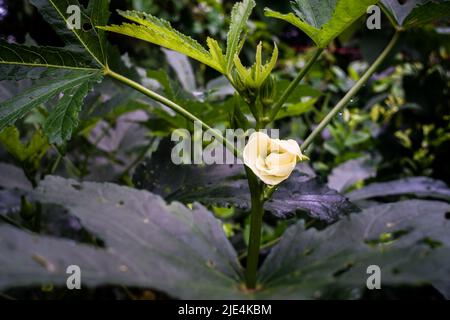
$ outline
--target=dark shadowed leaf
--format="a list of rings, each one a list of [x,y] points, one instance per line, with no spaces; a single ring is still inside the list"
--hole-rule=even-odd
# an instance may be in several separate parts
[[[220,298],[242,298],[243,294],[239,289],[242,273],[234,250],[226,238],[219,222],[211,213],[199,205],[194,205],[191,210],[178,203],[166,204],[160,197],[145,191],[139,191],[111,184],[83,183],[56,177],[46,177],[34,195],[41,202],[61,205],[68,209],[70,213],[80,219],[83,226],[102,240],[105,245],[104,249],[82,246],[65,240],[44,238],[6,228],[0,228],[1,274],[8,277],[1,277],[0,286],[4,288],[19,284],[24,285],[41,284],[49,282],[63,284],[67,278],[64,269],[71,264],[86,268],[87,276],[82,278],[86,286],[93,286],[101,284],[121,284],[152,288],[163,291],[174,297],[207,299]]]
[[[439,283],[450,276],[450,222],[444,217],[450,208],[447,203],[419,200],[412,200],[391,204],[376,206],[345,218],[321,231],[314,229],[306,230],[302,221],[287,230],[281,241],[271,252],[262,267],[259,281],[265,289],[259,298],[296,299],[326,298],[338,287],[340,298],[358,298],[366,286],[367,274],[366,270],[369,265],[378,265],[382,271],[382,286],[409,284],[427,284]]]
[[[298,171],[294,171],[288,180],[282,184],[278,190],[274,193],[272,199],[266,204],[265,208],[280,217],[287,217],[300,210],[305,211],[313,218],[329,222],[333,222],[339,219],[340,215],[345,215],[359,210],[346,197],[331,189],[317,179],[306,176]]]
[[[362,181],[375,176],[376,174],[376,169],[373,163],[370,159],[371,158],[363,157],[362,158],[350,160],[344,163],[333,169],[328,179],[328,186],[332,189],[336,190],[339,192],[345,192],[348,188],[352,186],[359,181]]]
[[[65,285],[68,276],[66,270],[71,265],[76,265],[80,267],[82,272],[82,280],[86,285],[93,286],[105,284],[131,284],[139,285],[139,273],[128,262],[111,252],[89,246],[76,243],[72,241],[42,236],[19,230],[10,226],[2,225],[0,229],[0,288],[4,288],[46,284]],[[146,280],[141,275],[141,281]]]
[[[96,26],[101,26],[106,24],[110,15],[109,8],[109,0],[90,0],[86,9],[81,5],[78,0],[29,0],[39,11],[45,19],[55,30],[58,34],[65,42],[68,47],[75,52],[91,57],[100,66],[105,65],[107,60],[106,39],[105,32],[96,28]],[[71,15],[68,11],[68,6],[74,5],[81,9],[81,28],[68,28],[68,20]]]
[[[88,58],[84,57],[73,51],[63,48],[39,47],[34,47],[8,43],[0,39],[0,80],[18,80],[27,78],[30,79],[38,79],[44,76],[47,68],[51,68],[75,70],[95,71],[98,67]]]
[[[0,163],[0,188],[9,189],[15,189],[27,191],[32,191],[32,186],[26,177],[22,169],[13,165],[5,163]]]
[[[0,215],[5,215],[16,212],[20,211],[21,207],[21,196],[28,192],[32,190],[32,185],[27,179],[22,169],[10,164],[4,163],[0,163]]]
[[[431,198],[450,201],[450,190],[444,182],[426,177],[415,177],[411,178],[407,178],[383,183],[374,183],[360,189],[348,193],[347,195],[351,201],[359,201],[377,197],[392,196],[411,195],[423,198]]]
[[[158,150],[150,159],[137,168],[134,178],[135,185],[139,188],[145,189],[163,196],[168,201],[180,201],[184,203],[191,203],[197,201],[209,205],[228,206],[232,205],[245,210],[250,208],[250,196],[247,182],[245,176],[243,165],[214,165],[206,166],[184,165],[174,165],[171,159],[170,141],[164,141]],[[280,185],[279,190],[275,191],[271,200],[265,204],[265,209],[279,217],[285,218],[293,215],[298,211],[306,211],[312,217],[329,222],[337,220],[340,214],[345,214],[357,210],[345,197],[330,189],[314,178],[304,175],[296,169],[289,179]]]

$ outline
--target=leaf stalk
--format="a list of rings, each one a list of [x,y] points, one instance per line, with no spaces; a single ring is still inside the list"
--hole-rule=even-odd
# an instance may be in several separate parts
[[[370,79],[375,72],[387,57],[395,46],[399,38],[401,33],[397,31],[389,43],[383,51],[358,81],[348,92],[327,115],[319,124],[307,138],[301,146],[301,150],[306,150],[310,146],[313,141],[327,126],[332,120],[351,100]]]

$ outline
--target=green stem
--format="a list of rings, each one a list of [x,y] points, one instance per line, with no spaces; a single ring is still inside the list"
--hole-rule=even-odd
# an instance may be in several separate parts
[[[322,53],[324,49],[318,48],[313,56],[302,69],[294,80],[293,80],[277,102],[275,104],[272,109],[270,117],[270,122],[274,121],[278,113],[282,107],[289,97],[297,87],[298,85],[308,72]]]
[[[208,130],[214,134],[215,138],[225,145],[236,157],[240,157],[239,151],[235,149],[234,144],[226,139],[222,134],[205,123],[197,117],[179,105],[163,96],[145,87],[140,84],[109,69],[106,69],[104,74],[110,77],[121,82],[126,85],[140,92],[156,101],[161,103],[165,105],[182,116],[191,121],[200,123],[203,129]]]
[[[246,287],[253,290],[256,286],[258,264],[261,242],[262,221],[264,212],[264,201],[262,195],[262,188],[257,178],[251,170],[247,166],[246,169],[248,179],[251,195],[251,207],[249,244],[247,254],[247,263],[245,277],[246,275]]]
[[[397,31],[387,46],[372,65],[370,67],[359,80],[351,89],[326,116],[315,129],[307,138],[304,142],[301,147],[302,150],[306,150],[310,145],[315,138],[321,133],[332,120],[348,103],[359,91],[366,83],[371,77],[386,58],[395,46],[401,33]]]

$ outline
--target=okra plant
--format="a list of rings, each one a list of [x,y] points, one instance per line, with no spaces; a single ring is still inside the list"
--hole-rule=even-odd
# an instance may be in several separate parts
[[[89,286],[108,284],[153,288],[177,298],[224,299],[236,298],[283,299],[340,297],[345,298],[360,297],[366,285],[367,268],[374,264],[383,270],[383,286],[423,283],[430,284],[449,295],[450,238],[448,218],[450,191],[442,182],[422,177],[372,184],[342,195],[302,171],[298,164],[315,160],[308,151],[313,142],[371,79],[395,48],[403,33],[445,15],[449,8],[449,2],[411,0],[402,6],[395,0],[294,0],[291,12],[282,13],[265,8],[265,16],[297,28],[311,38],[315,47],[308,60],[295,77],[281,91],[276,73],[282,43],[247,42],[248,22],[257,3],[253,0],[237,1],[231,12],[226,44],[208,36],[204,45],[173,28],[169,22],[147,13],[132,11],[118,11],[126,21],[119,25],[109,25],[109,0],[90,0],[86,9],[76,0],[30,0],[65,43],[65,47],[45,47],[0,41],[0,81],[31,79],[35,85],[0,104],[0,139],[11,154],[24,166],[26,178],[18,168],[3,164],[3,170],[13,173],[15,178],[0,184],[4,190],[13,190],[21,196],[21,211],[43,211],[51,205],[58,205],[67,209],[103,245],[97,246],[39,234],[16,228],[6,213],[1,213],[7,223],[0,224],[0,288],[42,284],[65,285],[67,276],[66,267],[78,265],[83,273],[82,282]],[[153,155],[136,169],[135,177],[128,187],[105,183],[83,182],[50,175],[41,180],[30,168],[38,166],[41,155],[33,151],[33,144],[18,151],[18,131],[13,125],[34,110],[49,106],[38,132],[43,132],[35,142],[55,151],[60,162],[79,123],[79,115],[90,91],[108,78],[156,102],[156,108],[168,108],[180,116],[212,133],[217,141],[243,162],[244,166],[177,166],[171,163],[169,143],[163,143]],[[333,41],[351,26],[367,16],[368,8],[378,4],[393,26],[383,31],[393,36],[374,61],[320,123],[311,127],[309,135],[295,140],[273,139],[263,130],[274,129],[302,82]],[[201,63],[223,76],[234,89],[233,107],[227,110],[229,129],[243,129],[247,141],[243,149],[186,105],[142,83],[134,70],[125,65],[118,52],[107,40],[107,33],[130,37],[177,52]],[[225,235],[221,224],[207,208],[236,206],[249,214],[247,250],[239,256]],[[322,230],[310,228],[300,219],[269,247],[260,248],[264,216],[272,214],[282,218],[293,215],[300,210],[329,225]],[[69,27],[71,14],[67,6],[81,7],[81,28]],[[424,199],[409,199],[391,203],[376,203],[376,197],[410,195]],[[243,46],[251,47],[256,54],[252,65],[247,67],[242,55]]]

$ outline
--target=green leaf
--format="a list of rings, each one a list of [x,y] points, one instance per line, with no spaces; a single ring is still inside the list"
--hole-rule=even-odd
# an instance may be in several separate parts
[[[320,48],[324,48],[334,39],[349,27],[357,20],[366,13],[368,7],[377,3],[380,0],[341,0],[333,1],[303,0],[298,0],[293,7],[297,15],[291,13],[287,14],[283,14],[269,9],[265,9],[266,16],[283,20],[290,23],[305,32],[316,44]]]
[[[410,0],[402,4],[395,0],[382,0],[381,2],[387,10],[387,14],[390,16],[391,20],[395,26],[401,27],[406,29],[421,26],[439,19],[444,19],[450,17],[450,2],[447,0],[442,1],[422,0]]]
[[[68,89],[62,92],[63,95],[50,115],[46,120],[44,124],[44,132],[48,135],[50,143],[54,143],[60,145],[71,139],[72,132],[78,125],[78,116],[83,104],[84,99],[93,85],[94,81],[90,81],[88,82],[83,82]]]
[[[274,44],[274,49],[272,53],[271,59],[264,64],[262,62],[262,43],[260,42],[257,47],[255,60],[255,64],[249,68],[244,67],[238,55],[234,56],[234,64],[236,68],[237,73],[240,79],[244,86],[248,88],[254,88],[256,89],[261,87],[265,81],[270,75],[272,71],[275,67],[278,59],[278,47]]]
[[[259,283],[263,289],[257,298],[284,299],[359,298],[366,287],[367,276],[367,266],[378,265],[382,272],[382,288],[386,286],[409,285],[442,283],[442,279],[447,279],[450,265],[450,226],[444,215],[450,210],[450,205],[442,202],[412,200],[390,204],[384,204],[367,209],[362,212],[343,219],[321,231],[311,228],[306,231],[302,220],[288,229],[277,246],[273,248],[260,270]]]
[[[0,132],[0,142],[7,152],[13,156],[18,161],[23,163],[32,165],[37,168],[39,165],[40,161],[45,154],[49,148],[48,139],[39,131],[36,132],[28,143],[22,143],[19,130],[15,126],[11,126]]]
[[[107,23],[109,17],[108,0],[90,0],[87,9],[83,8],[77,0],[30,0],[43,16],[48,23],[54,28],[66,45],[64,48],[54,47],[41,47],[13,44],[0,39],[0,80],[18,80],[26,78],[37,79],[45,76],[45,72],[48,68],[55,69],[82,70],[99,70],[107,64],[107,48],[105,32],[94,27],[99,24],[103,25]],[[80,6],[81,11],[81,29],[69,29],[67,23],[68,17],[67,8],[72,5]]]
[[[226,70],[223,64],[224,61],[217,43],[213,39],[207,41],[210,48],[209,52],[195,40],[173,29],[169,22],[158,18],[146,13],[134,11],[118,11],[122,16],[136,23],[136,24],[125,23],[121,25],[116,25],[100,27],[100,29],[114,32],[136,38],[156,44],[165,48],[179,52],[203,63],[222,73],[226,74]]]
[[[240,48],[241,36],[247,25],[248,20],[256,4],[254,0],[245,0],[235,4],[232,10],[230,28],[227,37],[227,52],[226,50],[227,75],[231,72],[233,65],[234,57],[239,54]]]
[[[50,47],[38,47],[6,43],[8,42],[0,40],[0,80],[18,80],[26,78],[37,79],[41,77],[47,68],[52,68],[78,70],[94,70],[99,68],[89,59],[86,59],[75,52],[64,48]]]
[[[245,294],[239,290],[242,274],[235,250],[228,241],[218,220],[202,206],[195,204],[191,210],[178,203],[166,204],[160,197],[144,191],[140,191],[116,185],[86,182],[82,183],[72,180],[48,176],[42,183],[33,196],[41,202],[62,205],[73,215],[79,218],[84,227],[101,239],[104,243],[104,248],[96,248],[86,245],[76,244],[71,241],[34,235],[7,227],[0,227],[0,287],[5,288],[24,285],[38,285],[46,283],[64,285],[67,279],[66,268],[70,265],[78,265],[82,270],[84,286],[111,285],[122,285],[156,289],[176,298],[193,299],[245,299]]]
[[[55,30],[58,34],[65,42],[69,49],[79,54],[85,54],[94,59],[98,66],[106,66],[107,60],[106,37],[104,31],[97,29],[96,26],[107,24],[110,14],[108,9],[109,5],[109,0],[90,0],[86,9],[81,5],[78,0],[29,0],[36,7],[46,20]],[[70,16],[67,12],[67,8],[72,5],[77,5],[81,10],[81,29],[69,28],[67,23]]]
[[[49,73],[44,81],[40,83],[4,102],[0,103],[0,132],[7,126],[12,124],[19,119],[23,117],[34,108],[39,106],[53,98],[60,93],[69,94],[75,89],[81,86],[85,88],[83,84],[100,80],[102,75],[100,71],[78,71],[54,70],[54,72]],[[61,112],[63,103],[59,103],[60,108],[57,111]],[[64,99],[64,102],[68,103],[68,99]],[[59,115],[52,116],[59,118]],[[74,103],[80,99],[72,101]],[[73,103],[72,108],[73,111]]]
[[[357,201],[380,197],[391,196],[412,195],[423,198],[429,198],[450,201],[450,190],[444,182],[426,177],[412,177],[388,182],[378,183],[374,183],[360,189],[350,192],[347,196],[353,201]]]
[[[332,17],[338,0],[296,0],[292,2],[294,11],[298,17],[307,23],[315,28],[319,29],[329,21]]]
[[[103,25],[107,23],[109,16],[109,0],[90,0],[86,9],[76,0],[30,0],[48,22],[65,42],[66,46],[62,48],[50,47],[41,47],[11,44],[0,40],[0,80],[45,79],[33,87],[10,99],[0,103],[0,131],[24,116],[34,108],[49,101],[59,94],[64,95],[59,100],[54,110],[44,125],[44,130],[49,136],[50,142],[60,144],[71,137],[73,129],[78,123],[77,117],[84,98],[94,82],[101,79],[101,69],[107,65],[107,45],[104,31],[96,29],[95,25]],[[81,28],[68,28],[68,22],[70,15],[67,9],[71,5],[78,6],[81,10]]]
[[[321,96],[323,95],[321,91],[317,90],[310,86],[306,85],[298,85],[294,92],[288,99],[285,105],[280,110],[277,115],[276,120],[282,119],[288,117],[294,117],[299,116],[305,113],[310,111]],[[291,82],[284,80],[277,81],[277,85],[278,99]]]

